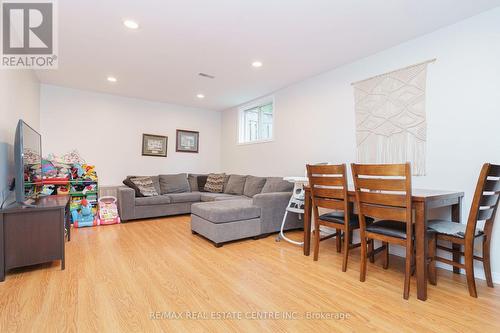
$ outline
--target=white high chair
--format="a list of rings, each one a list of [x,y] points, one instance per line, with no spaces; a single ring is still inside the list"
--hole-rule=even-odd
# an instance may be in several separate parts
[[[280,232],[276,239],[277,243],[282,239],[293,244],[302,246],[303,242],[294,241],[285,236],[284,231],[286,220],[289,212],[299,214],[299,220],[304,212],[304,202],[305,198],[304,185],[308,184],[308,177],[285,177],[284,180],[289,182],[293,182],[294,186],[293,193],[287,206],[283,220],[281,225]]]

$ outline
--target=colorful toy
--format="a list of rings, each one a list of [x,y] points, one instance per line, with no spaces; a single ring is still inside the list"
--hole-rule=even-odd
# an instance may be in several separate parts
[[[43,185],[42,189],[40,193],[43,195],[47,195],[45,196],[51,195],[53,194],[55,190],[55,186],[53,185]]]
[[[72,178],[75,179],[81,178],[84,174],[84,170],[81,164],[75,163],[72,168]]]
[[[43,159],[42,162],[42,172],[44,179],[48,178],[52,178],[57,176],[57,172],[58,173],[56,168],[49,160]]]
[[[85,163],[82,167],[84,171],[84,175],[81,177],[86,180],[97,181],[97,175],[95,170],[95,166],[86,164]]]
[[[121,222],[118,212],[117,206],[116,202],[118,202],[116,198],[112,196],[103,196],[98,201],[99,205],[98,224],[101,225],[106,225],[117,224]]]
[[[69,194],[69,190],[68,186],[59,186],[57,189],[57,194],[60,195],[67,195]]]
[[[80,212],[78,212],[78,209],[73,209],[71,212],[73,222],[73,226],[77,228],[82,227],[93,226],[97,225],[97,219],[95,219],[92,209],[92,207],[86,199],[81,200]]]

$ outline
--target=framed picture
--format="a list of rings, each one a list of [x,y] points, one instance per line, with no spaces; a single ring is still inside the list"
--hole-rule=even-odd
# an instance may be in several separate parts
[[[183,130],[176,130],[176,152],[184,152],[199,153],[199,132],[195,131]]]
[[[167,149],[168,137],[164,136],[148,134],[143,134],[142,147],[142,156],[152,156],[167,157]]]

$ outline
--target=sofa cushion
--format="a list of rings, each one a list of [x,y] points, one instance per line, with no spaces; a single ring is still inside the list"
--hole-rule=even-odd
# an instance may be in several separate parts
[[[224,180],[224,189],[225,189],[228,183],[230,176],[229,174],[226,174]]]
[[[266,178],[262,177],[248,176],[245,183],[243,194],[248,197],[252,197],[257,194],[261,193],[264,186],[266,182]]]
[[[214,223],[223,223],[243,220],[259,218],[261,213],[261,208],[252,205],[252,200],[224,200],[226,201],[221,201],[198,203],[193,204],[191,208],[192,214],[196,215],[204,219]]]
[[[205,192],[205,189],[204,189],[208,176],[209,175],[198,175],[197,177],[198,187],[198,191],[203,192]]]
[[[153,184],[157,193],[159,194],[161,193],[161,189],[159,180],[159,176],[151,176],[151,178],[153,182]]]
[[[172,193],[164,195],[169,197],[172,203],[191,202],[196,202],[200,201],[200,193],[198,192],[188,192],[184,193]]]
[[[159,194],[156,189],[153,183],[152,177],[146,176],[148,177],[135,177],[130,179],[132,183],[136,185],[140,192],[142,196],[147,197],[158,196]]]
[[[213,200],[211,201],[218,201],[229,200],[242,199],[249,200],[251,201],[252,199],[242,195],[241,196],[237,195],[229,195],[227,196],[218,196]]]
[[[170,204],[171,202],[171,198],[165,195],[157,195],[159,196],[147,197],[141,197],[135,198],[135,202],[136,206],[161,205]]]
[[[187,173],[178,174],[160,175],[159,177],[161,192],[162,194],[177,193],[181,193],[190,192],[190,186],[187,177]]]
[[[199,190],[198,185],[198,175],[194,174],[188,174],[188,181],[191,193]]]
[[[206,192],[218,193],[222,193],[226,176],[225,175],[224,173],[218,174],[214,174],[212,173],[208,175],[206,183],[204,188]]]
[[[239,195],[243,194],[244,189],[247,176],[237,175],[230,175],[226,185],[224,187],[224,193],[229,194],[234,194]]]
[[[221,193],[201,192],[200,195],[200,200],[203,202],[215,201],[217,198],[217,200],[224,199],[230,199],[239,198],[239,196],[229,194]]]
[[[264,186],[261,193],[287,192],[292,192],[294,184],[284,180],[280,177],[268,177]]]

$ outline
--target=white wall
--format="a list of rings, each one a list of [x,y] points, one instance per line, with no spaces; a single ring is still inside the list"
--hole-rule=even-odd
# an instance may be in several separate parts
[[[41,85],[41,126],[44,156],[49,153],[62,154],[76,148],[87,163],[96,165],[101,185],[119,185],[127,175],[152,175],[181,172],[215,172],[220,170],[220,112],[189,108],[170,104],[159,103],[49,85]],[[167,158],[141,156],[142,133],[162,135],[168,136],[168,145]],[[175,153],[176,128],[200,131],[200,140],[199,153]]]
[[[8,193],[8,187],[10,182],[14,176],[13,163],[14,163],[13,148],[15,132],[18,120],[22,119],[38,131],[40,123],[39,113],[40,85],[33,71],[29,70],[11,70],[1,69],[0,72],[0,204]],[[12,197],[8,202],[15,200]]]
[[[222,119],[222,166],[225,171],[246,174],[273,175],[303,175],[306,162],[354,162],[356,157],[354,106],[352,82],[436,57],[438,61],[428,67],[427,113],[428,119],[427,163],[427,176],[414,178],[414,186],[421,188],[456,189],[465,191],[464,221],[467,215],[480,167],[485,162],[500,163],[500,8],[493,10],[347,65],[290,86],[275,93],[275,142],[237,146],[237,108],[224,111]],[[500,281],[500,252],[500,225],[494,228],[493,246],[491,250],[496,282]]]

